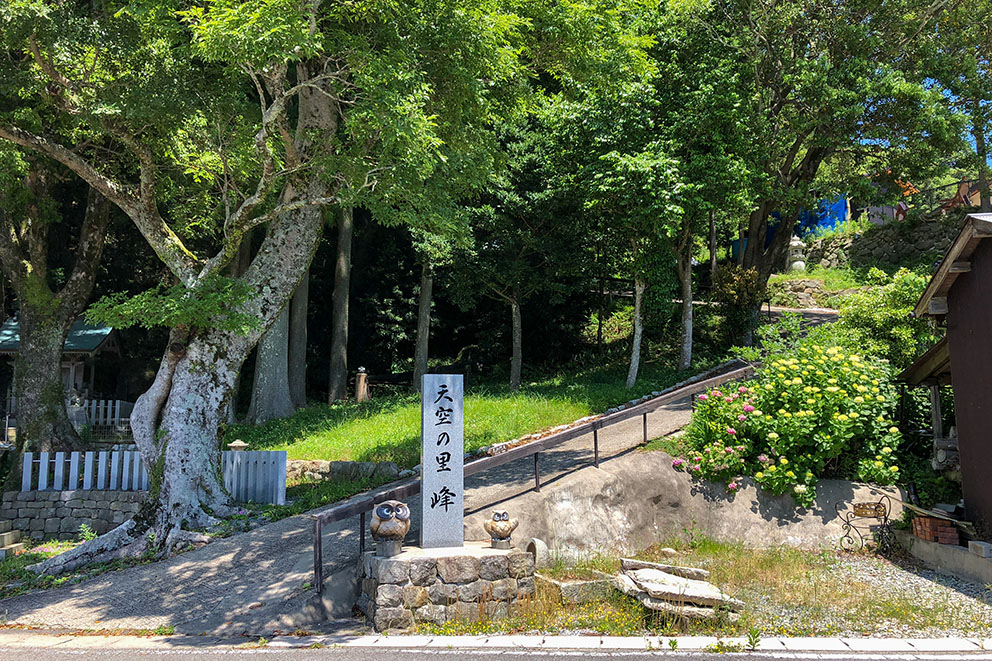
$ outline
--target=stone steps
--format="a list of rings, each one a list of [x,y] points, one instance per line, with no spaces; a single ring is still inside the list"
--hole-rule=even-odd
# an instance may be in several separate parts
[[[25,548],[25,544],[21,542],[13,544],[0,548],[0,560],[5,559],[14,555]]]
[[[5,559],[14,555],[25,548],[25,544],[20,542],[21,534],[19,530],[8,530],[0,533],[0,560]],[[6,521],[9,527],[10,522]]]
[[[19,530],[11,530],[0,533],[0,548],[6,547],[12,544],[19,542],[21,537],[21,534]]]

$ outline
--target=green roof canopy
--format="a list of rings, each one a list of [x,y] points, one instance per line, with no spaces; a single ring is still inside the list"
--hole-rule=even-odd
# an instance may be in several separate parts
[[[113,331],[112,327],[90,325],[80,318],[74,322],[70,330],[63,349],[63,353],[93,354],[98,351]],[[17,320],[11,318],[4,322],[0,328],[0,354],[15,354],[19,348],[19,326]]]

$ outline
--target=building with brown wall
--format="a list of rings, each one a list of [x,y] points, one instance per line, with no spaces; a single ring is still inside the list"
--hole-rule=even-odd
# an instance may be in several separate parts
[[[952,244],[915,308],[915,315],[933,317],[946,326],[946,354],[949,361],[941,368],[938,360],[933,360],[933,377],[939,378],[938,371],[949,369],[954,392],[954,408],[962,486],[967,518],[974,522],[982,537],[992,539],[992,239],[992,214],[974,214],[967,217],[958,236]],[[939,353],[932,350],[926,354],[932,358]]]

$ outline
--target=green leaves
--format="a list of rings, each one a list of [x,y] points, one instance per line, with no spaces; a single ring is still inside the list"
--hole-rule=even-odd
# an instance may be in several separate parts
[[[180,285],[167,288],[163,285],[133,296],[125,292],[108,295],[92,305],[86,314],[87,321],[119,328],[138,326],[150,328],[157,326],[204,329],[211,328],[244,333],[259,328],[260,321],[253,316],[239,312],[238,307],[256,295],[243,281],[219,276],[213,276],[204,280],[199,286],[192,290]]]

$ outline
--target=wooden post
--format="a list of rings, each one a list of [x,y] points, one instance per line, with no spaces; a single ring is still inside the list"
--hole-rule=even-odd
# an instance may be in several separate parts
[[[643,415],[643,442],[646,444],[648,441],[647,417],[647,411]]]
[[[937,441],[943,438],[942,418],[939,385],[935,383],[930,385],[930,392],[931,414],[933,433],[933,440],[936,448]]]
[[[356,402],[362,402],[369,401],[370,397],[368,387],[367,374],[364,367],[359,367],[356,375],[355,390],[355,396]]]
[[[539,454],[539,452],[535,452],[533,456],[534,458],[534,466],[535,488],[535,492],[540,492],[541,488],[540,487]]]

